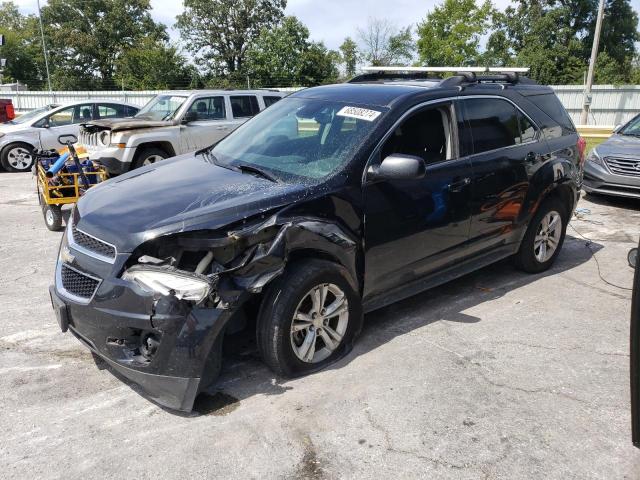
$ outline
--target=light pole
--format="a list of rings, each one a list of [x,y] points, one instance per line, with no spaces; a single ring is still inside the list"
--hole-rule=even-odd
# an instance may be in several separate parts
[[[52,94],[52,88],[49,68],[48,59],[48,54],[46,46],[43,26],[41,10],[40,5],[40,0],[37,0],[37,4],[39,21],[43,49],[44,55],[46,72],[49,90]]]
[[[580,123],[585,126],[588,122],[588,116],[591,103],[591,91],[595,70],[595,65],[597,60],[599,43],[604,14],[605,0],[599,0],[599,6],[595,29],[590,61],[585,88],[583,100],[583,107],[581,115]]]

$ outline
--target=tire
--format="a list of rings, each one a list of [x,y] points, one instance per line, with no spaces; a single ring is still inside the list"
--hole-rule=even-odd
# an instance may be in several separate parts
[[[62,226],[63,219],[62,218],[61,207],[58,205],[49,205],[43,203],[43,213],[45,224],[49,230],[54,231],[60,231]]]
[[[137,152],[134,160],[132,166],[132,170],[137,168],[155,163],[158,161],[168,158],[169,156],[165,151],[159,148],[153,147],[149,147],[147,148],[143,148]]]
[[[294,377],[304,375],[321,369],[345,355],[351,348],[354,337],[360,329],[362,318],[361,301],[357,289],[350,280],[350,276],[344,267],[329,261],[312,259],[298,262],[287,267],[284,274],[273,282],[268,288],[262,301],[257,324],[257,345],[264,362],[277,374],[284,377]],[[315,309],[311,297],[313,289],[325,287],[326,291],[324,307],[335,307],[340,313],[334,316],[317,316],[307,328],[301,328],[306,322],[296,321],[297,332],[292,332],[294,324],[294,313],[305,315]],[[306,361],[304,358],[305,342],[308,338],[313,340],[306,343],[314,348],[312,357],[307,349]],[[343,304],[337,294],[343,293]]]
[[[4,169],[9,172],[23,172],[30,171],[34,163],[34,159],[32,154],[33,148],[30,144],[19,142],[8,144],[3,150],[0,156],[0,161]]]
[[[569,220],[568,207],[556,197],[552,197],[543,201],[530,222],[515,259],[516,266],[523,271],[531,273],[537,273],[545,271],[552,266],[561,249],[565,238],[567,225]],[[544,222],[548,222],[550,226],[545,226]],[[555,222],[562,222],[558,227]]]

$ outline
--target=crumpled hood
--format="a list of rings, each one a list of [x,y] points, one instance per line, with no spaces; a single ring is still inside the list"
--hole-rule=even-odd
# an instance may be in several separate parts
[[[126,130],[163,127],[176,125],[176,121],[174,120],[159,121],[132,117],[134,118],[121,118],[97,120],[81,124],[85,128],[90,131],[97,130],[104,130],[108,129],[114,132]]]
[[[596,147],[596,150],[601,157],[610,156],[617,156],[637,158],[640,159],[640,137],[636,137],[627,135],[622,135],[614,134],[607,140]]]
[[[201,154],[189,154],[135,170],[110,180],[89,190],[77,204],[79,217],[78,228],[116,246],[119,252],[130,252],[145,241],[161,235],[183,231],[220,228],[245,218],[289,204],[306,196],[310,190],[303,184],[275,183],[251,174],[243,173],[220,167],[208,161],[206,156]]]

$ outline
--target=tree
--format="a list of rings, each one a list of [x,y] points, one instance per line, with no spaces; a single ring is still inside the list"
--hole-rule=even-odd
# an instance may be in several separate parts
[[[273,30],[283,18],[287,0],[184,0],[184,12],[177,17],[177,27],[188,51],[194,56],[196,63],[209,73],[215,75],[232,74],[238,72],[242,72],[247,51],[263,30]]]
[[[338,76],[336,56],[337,52],[328,51],[323,44],[309,41],[309,30],[295,17],[291,16],[285,18],[280,26],[272,29],[264,29],[246,53],[246,71],[252,80],[264,86],[302,85],[306,86],[318,84],[333,80]]]
[[[434,8],[418,26],[418,51],[421,64],[429,66],[456,66],[477,64],[480,57],[479,47],[481,38],[489,29],[495,9],[489,0],[479,5],[473,0],[445,0],[441,5]]]
[[[357,62],[359,53],[357,44],[350,37],[346,37],[342,44],[339,48],[342,54],[343,62],[345,66],[345,72],[347,77],[351,77],[355,76]]]
[[[115,79],[126,89],[144,90],[153,89],[171,89],[184,88],[190,85],[195,73],[193,67],[188,65],[186,60],[180,53],[176,47],[168,43],[150,38],[143,38],[139,44],[124,51],[121,56],[116,62],[116,70]]]
[[[398,30],[392,23],[385,19],[369,18],[368,22],[364,29],[358,29],[358,36],[362,46],[361,49],[364,59],[370,64],[374,66],[383,66],[407,63],[411,61],[415,48],[411,32],[411,26]]]
[[[150,12],[151,8],[149,0],[51,0],[42,10],[42,16],[48,38],[50,55],[50,64],[55,71],[53,75],[57,87],[76,88],[99,87],[112,87],[117,60],[125,51],[135,47],[147,38],[157,41],[164,41],[168,39],[165,26],[157,23],[151,18]]]

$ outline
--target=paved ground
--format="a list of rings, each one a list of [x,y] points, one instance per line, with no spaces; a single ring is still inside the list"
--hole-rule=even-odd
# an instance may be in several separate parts
[[[46,292],[52,276],[60,234],[45,230],[30,176],[0,173],[0,477],[5,478],[357,478],[523,478],[640,478],[640,454],[630,444],[628,368],[628,322],[631,292],[605,284],[599,277],[593,255],[573,229],[554,269],[544,275],[526,276],[503,263],[367,316],[365,329],[354,351],[338,365],[317,374],[289,382],[275,377],[251,354],[228,357],[218,391],[198,402],[199,413],[180,417],[153,405],[105,369],[99,370],[86,350],[75,339],[58,331]],[[582,234],[593,239],[603,276],[609,281],[629,288],[633,273],[626,263],[627,250],[636,244],[640,233],[640,203],[584,199],[579,206],[592,211],[572,224]]]

